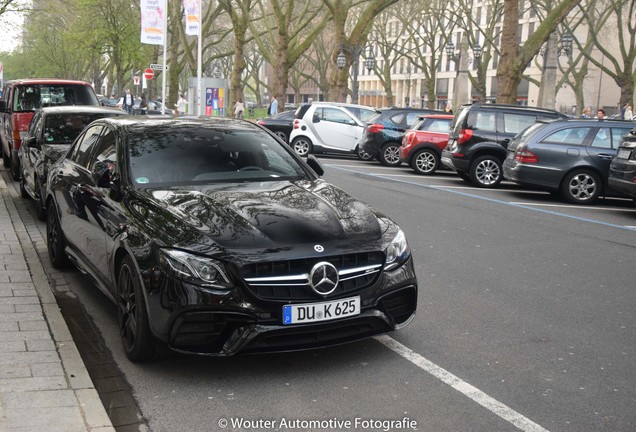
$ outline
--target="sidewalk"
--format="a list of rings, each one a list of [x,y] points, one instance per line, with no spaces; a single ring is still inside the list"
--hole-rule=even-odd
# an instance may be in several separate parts
[[[0,396],[1,432],[73,432],[77,431],[108,432],[115,431],[91,380],[53,295],[43,268],[29,236],[15,206],[14,200],[19,198],[14,188],[7,187],[8,171],[1,167],[0,172]]]

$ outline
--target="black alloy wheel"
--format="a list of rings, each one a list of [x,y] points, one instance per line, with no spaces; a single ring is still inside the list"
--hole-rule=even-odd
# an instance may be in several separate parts
[[[30,196],[26,190],[24,182],[24,175],[20,176],[19,186],[20,194],[22,198],[30,198]]]
[[[40,185],[38,177],[34,179],[35,188],[36,202],[35,204],[36,214],[39,220],[46,221],[46,216],[47,214],[46,209],[45,198]]]
[[[156,358],[157,353],[152,340],[144,297],[139,276],[131,257],[125,256],[122,261],[119,268],[117,280],[117,302],[119,333],[126,356],[133,362],[146,362]]]
[[[434,174],[438,168],[440,161],[438,156],[433,150],[429,149],[423,149],[416,152],[416,153],[411,160],[411,166],[414,171],[419,174],[426,175]]]
[[[567,202],[574,204],[590,204],[596,201],[601,193],[602,187],[600,179],[598,175],[592,171],[588,170],[577,170],[566,175],[561,184],[561,194]]]
[[[48,207],[47,216],[47,248],[50,261],[53,267],[57,269],[62,269],[68,267],[70,263],[70,261],[65,252],[66,244],[65,238],[60,226],[58,215],[53,202],[50,202]]]
[[[359,146],[357,146],[356,151],[357,158],[364,161],[368,161],[373,159],[375,157],[371,154],[366,152]]]
[[[477,158],[471,163],[470,170],[470,177],[474,185],[481,188],[494,188],[503,180],[502,162],[495,156],[486,155]]]
[[[11,176],[14,181],[19,181],[20,179],[20,166],[19,159],[16,157],[12,157],[10,162],[10,166]]]
[[[275,135],[279,137],[282,141],[286,143],[288,142],[288,138],[287,134],[283,131],[278,130],[274,132]]]
[[[399,156],[399,144],[390,142],[384,145],[380,150],[378,157],[379,160],[382,165],[394,167],[401,165],[401,162]]]

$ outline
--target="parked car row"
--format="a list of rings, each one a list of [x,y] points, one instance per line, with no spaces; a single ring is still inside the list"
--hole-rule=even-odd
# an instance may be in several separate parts
[[[299,155],[322,152],[356,154],[363,160],[376,159],[385,166],[409,165],[416,173],[424,175],[434,174],[442,165],[454,171],[464,180],[482,188],[495,188],[504,178],[526,187],[543,189],[562,196],[569,203],[586,204],[594,202],[599,196],[630,195],[634,182],[632,176],[635,144],[629,138],[630,131],[636,126],[636,122],[616,120],[574,119],[553,110],[512,105],[476,103],[462,106],[455,116],[435,111],[406,108],[395,108],[373,111],[368,107],[320,102],[301,106],[296,112],[294,121],[287,119],[284,127],[291,128],[291,146]],[[279,126],[263,121],[260,123],[274,130]],[[613,174],[610,178],[610,164],[613,159]]]

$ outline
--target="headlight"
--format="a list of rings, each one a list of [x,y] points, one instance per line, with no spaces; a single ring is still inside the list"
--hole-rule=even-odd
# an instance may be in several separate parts
[[[385,249],[386,257],[385,270],[391,270],[396,268],[404,263],[408,259],[410,252],[406,238],[402,230],[399,230],[389,246]]]
[[[211,258],[203,257],[191,254],[183,251],[167,249],[161,249],[159,252],[159,261],[163,268],[171,275],[176,278],[186,282],[206,287],[210,287],[222,289],[227,289],[231,288],[230,282],[223,269],[224,267],[222,263]]]

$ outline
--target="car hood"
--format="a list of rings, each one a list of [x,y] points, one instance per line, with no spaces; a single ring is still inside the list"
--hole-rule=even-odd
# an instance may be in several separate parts
[[[178,247],[187,247],[191,243],[214,244],[223,248],[267,248],[333,242],[350,246],[361,245],[379,247],[387,225],[385,217],[343,191],[321,180],[311,181],[297,181],[258,182],[209,185],[198,187],[159,189],[147,189],[142,192],[156,205],[157,214],[144,217],[146,221],[152,221],[156,215],[163,221],[163,235],[167,234],[166,242]],[[151,205],[148,211],[153,212]]]

